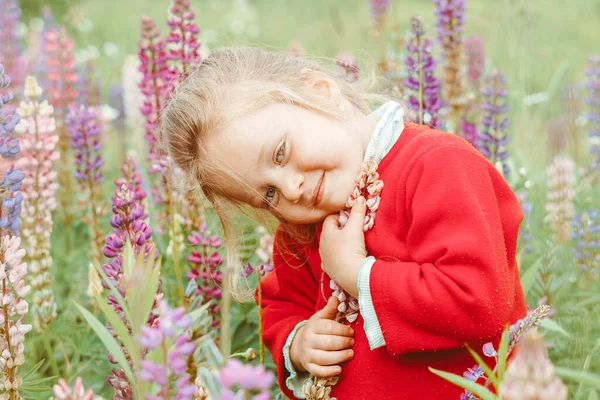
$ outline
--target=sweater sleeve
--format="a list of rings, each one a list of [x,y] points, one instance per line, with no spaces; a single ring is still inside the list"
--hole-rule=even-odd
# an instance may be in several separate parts
[[[389,261],[384,256],[373,264],[370,277],[371,296],[382,330],[387,350],[392,356],[413,352],[443,350],[462,347],[465,342],[473,344],[496,338],[507,324],[513,309],[515,291],[520,289],[518,274],[514,255],[519,225],[523,216],[516,197],[497,170],[480,154],[459,147],[445,146],[430,150],[420,157],[406,178],[406,201],[398,201],[409,221],[407,236],[408,261]]]
[[[318,293],[318,284],[307,262],[305,254],[293,255],[289,249],[284,249],[276,245],[284,240],[284,235],[279,229],[276,234],[273,255],[274,268],[262,282],[263,328],[263,335],[264,341],[271,353],[278,372],[278,382],[281,389],[288,398],[297,399],[287,385],[286,381],[290,374],[285,364],[284,349],[287,339],[301,321],[307,320],[315,313],[316,301]]]

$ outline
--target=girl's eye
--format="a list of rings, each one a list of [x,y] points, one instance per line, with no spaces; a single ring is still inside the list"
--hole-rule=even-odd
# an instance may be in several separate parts
[[[270,186],[269,186],[265,194],[265,200],[268,205],[270,205],[272,204],[276,194],[276,190],[274,187]]]
[[[283,162],[285,154],[285,143],[283,143],[279,148],[277,151],[275,158],[275,162],[278,164],[280,164]]]

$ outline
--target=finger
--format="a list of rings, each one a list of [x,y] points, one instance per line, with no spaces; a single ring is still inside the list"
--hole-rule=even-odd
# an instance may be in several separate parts
[[[323,222],[323,232],[327,229],[331,229],[335,228],[336,230],[339,229],[340,224],[339,221],[339,215],[337,214],[332,214],[328,216],[327,216]]]
[[[366,212],[366,202],[363,196],[359,196],[359,197],[353,206],[351,210],[350,215],[347,226],[349,226],[362,227],[364,223],[364,219]]]
[[[322,319],[317,322],[315,328],[314,333],[320,335],[333,335],[350,337],[354,335],[354,330],[350,327],[346,325],[342,324],[338,322],[326,319]]]
[[[306,370],[311,374],[317,377],[323,378],[335,376],[341,374],[341,367],[336,365],[337,366],[323,366],[315,364],[310,363],[306,365]]]
[[[338,351],[334,351],[312,350],[309,355],[309,362],[317,365],[324,366],[338,365],[344,362],[348,361],[354,357],[354,351],[350,349],[346,350]]]
[[[337,312],[337,308],[339,304],[339,300],[336,297],[332,296],[328,299],[328,302],[324,308],[315,313],[315,316],[321,319],[331,320],[334,319]]]
[[[348,349],[352,347],[354,343],[354,339],[350,336],[342,335],[331,335],[317,334],[311,336],[310,341],[311,341],[310,346],[316,349],[330,351],[336,351],[341,350]]]

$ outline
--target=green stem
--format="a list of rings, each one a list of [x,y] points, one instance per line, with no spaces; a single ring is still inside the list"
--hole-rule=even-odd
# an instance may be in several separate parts
[[[224,273],[222,291],[221,325],[222,324],[220,340],[220,349],[225,360],[227,360],[231,353],[231,345],[230,341],[231,333],[231,329],[230,312],[231,306],[230,283],[230,279],[232,267],[227,264]]]
[[[42,334],[42,340],[51,366],[52,372],[55,376],[60,376],[59,370],[55,360],[54,361],[53,354],[53,350],[49,340],[47,334]]]

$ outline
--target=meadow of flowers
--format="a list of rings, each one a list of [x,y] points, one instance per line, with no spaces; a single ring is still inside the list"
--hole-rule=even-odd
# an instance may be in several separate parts
[[[463,136],[498,168],[519,198],[525,215],[519,240],[518,256],[523,286],[531,310],[528,316],[507,328],[500,345],[485,344],[483,360],[474,353],[473,367],[460,376],[431,370],[465,389],[462,399],[599,399],[600,393],[600,49],[592,37],[578,45],[600,20],[600,9],[583,0],[569,6],[580,23],[564,43],[549,40],[553,15],[544,2],[512,0],[488,13],[486,1],[464,0],[360,0],[319,5],[325,17],[294,33],[280,34],[281,23],[263,23],[276,15],[292,21],[298,2],[234,1],[129,0],[118,3],[91,0],[69,7],[63,2],[0,0],[0,197],[0,399],[259,399],[284,398],[275,385],[274,366],[261,341],[260,291],[258,305],[233,301],[229,287],[232,269],[227,268],[219,224],[196,189],[180,184],[185,180],[162,146],[161,112],[177,84],[216,47],[228,44],[280,44],[281,38],[290,38],[282,49],[298,55],[327,57],[340,76],[354,83],[368,67],[367,57],[387,82],[387,92],[408,104],[411,118]],[[243,277],[253,289],[272,269],[272,229],[240,216],[236,223],[244,238],[242,252],[246,265]],[[327,399],[327,391],[314,386],[309,398]],[[562,56],[546,57],[548,47],[566,51]],[[548,62],[532,73],[537,57]],[[471,17],[480,33],[469,27]]]

